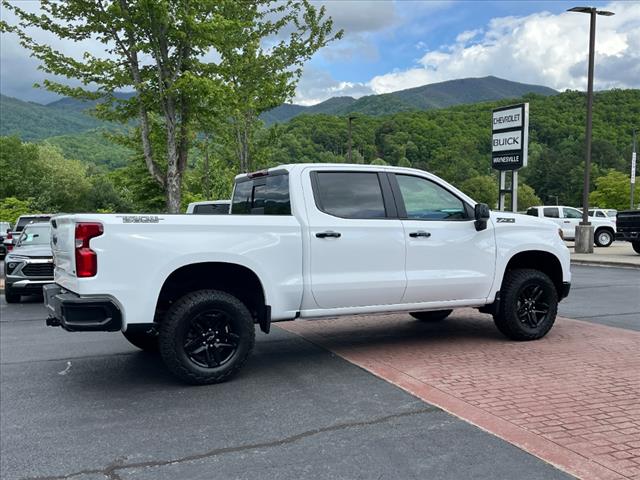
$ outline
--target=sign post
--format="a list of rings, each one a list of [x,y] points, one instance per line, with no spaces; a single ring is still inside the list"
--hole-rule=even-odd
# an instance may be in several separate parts
[[[515,105],[494,109],[492,115],[492,167],[499,171],[499,193],[498,206],[500,211],[504,211],[506,195],[511,193],[511,211],[517,212],[518,169],[527,166],[528,150],[529,103]],[[507,172],[511,172],[510,184],[507,184]]]

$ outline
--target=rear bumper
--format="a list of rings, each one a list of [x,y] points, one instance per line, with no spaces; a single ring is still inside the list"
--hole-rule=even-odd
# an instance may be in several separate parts
[[[46,321],[47,326],[60,326],[65,330],[74,332],[81,331],[119,331],[122,327],[122,314],[116,303],[110,297],[84,297],[63,289],[62,287],[56,284],[50,284],[43,287],[45,302],[49,315]]]

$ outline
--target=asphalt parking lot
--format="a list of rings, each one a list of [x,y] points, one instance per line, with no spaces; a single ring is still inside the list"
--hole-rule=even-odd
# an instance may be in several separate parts
[[[237,379],[221,385],[201,387],[183,386],[167,373],[157,356],[139,352],[116,333],[72,334],[44,326],[44,309],[37,299],[17,305],[0,304],[0,415],[1,435],[0,476],[4,479],[35,478],[105,479],[146,478],[388,478],[572,478],[567,474],[507,442],[429,404],[299,336],[275,327],[269,336],[259,333],[255,353]],[[574,267],[573,292],[560,308],[560,315],[640,331],[640,300],[637,270],[596,267]]]

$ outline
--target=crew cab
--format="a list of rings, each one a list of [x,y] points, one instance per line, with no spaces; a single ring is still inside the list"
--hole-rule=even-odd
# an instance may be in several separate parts
[[[565,206],[535,206],[529,208],[526,212],[527,215],[540,217],[544,217],[556,223],[562,230],[565,240],[575,240],[575,227],[579,224],[582,219],[582,212],[576,208]],[[609,218],[603,218],[588,216],[590,222],[594,228],[594,243],[599,247],[609,247],[615,239],[616,229],[615,223]]]
[[[294,164],[236,177],[230,215],[151,215],[83,214],[58,216],[51,220],[56,283],[45,287],[45,299],[50,315],[46,324],[72,331],[121,331],[130,342],[145,350],[159,350],[167,367],[180,378],[195,385],[225,381],[239,370],[254,346],[255,324],[268,334],[271,322],[332,316],[404,311],[421,321],[443,321],[455,307],[474,307],[493,315],[497,328],[511,340],[541,339],[554,325],[558,302],[568,294],[570,286],[569,252],[556,225],[543,219],[505,212],[492,212],[437,176],[419,170],[387,166],[328,164]]]

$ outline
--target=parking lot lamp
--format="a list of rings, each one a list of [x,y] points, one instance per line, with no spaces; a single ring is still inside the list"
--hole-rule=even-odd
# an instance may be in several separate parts
[[[594,7],[573,7],[567,11],[582,13],[588,13],[590,18],[589,56],[588,67],[587,108],[585,159],[584,181],[582,205],[583,214],[581,223],[576,226],[575,239],[575,251],[579,253],[593,253],[594,230],[589,221],[588,216],[588,202],[590,182],[592,127],[593,87],[594,65],[595,36],[596,26],[596,15],[611,16],[615,13],[608,11],[598,10]]]
[[[351,115],[349,116],[348,117],[348,163],[352,163],[352,122],[356,117]]]

